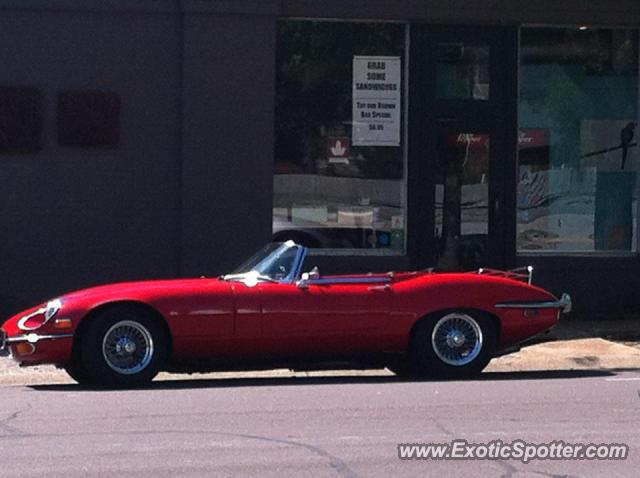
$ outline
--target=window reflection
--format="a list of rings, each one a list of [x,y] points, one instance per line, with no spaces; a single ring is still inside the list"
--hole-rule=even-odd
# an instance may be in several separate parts
[[[282,21],[278,25],[275,159],[273,225],[274,240],[292,239],[308,247],[319,248],[375,250],[380,252],[403,253],[405,240],[405,219],[404,152],[399,140],[385,145],[372,145],[370,139],[385,128],[393,128],[395,136],[399,137],[401,101],[393,102],[393,92],[397,90],[397,98],[401,98],[401,65],[404,60],[405,26],[396,24],[341,23],[301,21]],[[395,65],[393,71],[381,61],[366,61],[366,58],[389,58]],[[362,83],[369,80],[380,83],[380,94]],[[369,72],[353,72],[357,65],[372,68]],[[358,133],[354,139],[354,124],[358,120]],[[356,94],[363,98],[356,106],[354,98]],[[357,111],[363,118],[352,118]]]
[[[435,235],[440,242],[438,267],[449,270],[461,269],[468,270],[482,266],[486,260],[488,229],[489,164],[490,154],[490,136],[486,134],[458,132],[445,129],[439,134],[438,156],[440,166],[436,182]]]
[[[489,68],[490,50],[488,45],[480,45],[466,44],[462,42],[449,42],[437,44],[436,83],[437,97],[441,99],[457,99],[488,100],[490,91],[490,73]]]
[[[638,251],[638,200],[640,159],[637,146],[638,96],[638,33],[634,30],[524,28],[521,33],[521,73],[519,115],[520,119],[517,246],[520,252],[552,252]]]

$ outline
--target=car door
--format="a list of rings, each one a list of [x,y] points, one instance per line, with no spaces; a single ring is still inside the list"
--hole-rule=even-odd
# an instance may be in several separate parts
[[[265,283],[260,285],[260,297],[262,309],[262,327],[264,340],[274,354],[305,356],[323,356],[329,354],[333,357],[347,356],[367,352],[379,351],[385,329],[388,323],[392,296],[393,292],[388,279],[382,276],[379,278],[365,277],[345,279],[329,278],[308,281],[303,288],[294,283],[283,284]]]

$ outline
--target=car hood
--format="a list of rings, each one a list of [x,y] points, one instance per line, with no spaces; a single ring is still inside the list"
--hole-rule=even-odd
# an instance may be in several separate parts
[[[115,283],[76,290],[59,296],[62,300],[69,301],[88,299],[132,299],[147,298],[158,294],[167,295],[191,292],[204,288],[211,292],[218,290],[229,290],[231,286],[229,283],[216,278],[206,278],[189,279],[151,280]]]

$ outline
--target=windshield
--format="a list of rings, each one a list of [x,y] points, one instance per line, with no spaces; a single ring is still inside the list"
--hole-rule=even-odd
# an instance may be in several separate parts
[[[261,276],[275,280],[284,280],[290,277],[296,264],[298,255],[302,248],[291,241],[284,243],[273,243],[265,246],[226,277],[235,276],[252,272],[257,273]]]

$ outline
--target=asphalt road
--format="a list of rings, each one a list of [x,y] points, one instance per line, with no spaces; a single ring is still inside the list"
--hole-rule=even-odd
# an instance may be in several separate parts
[[[60,476],[69,477],[102,476],[339,476],[454,476],[475,477],[638,476],[640,443],[640,372],[569,371],[561,372],[484,373],[477,381],[411,382],[388,376],[193,380],[156,382],[147,389],[128,391],[90,390],[71,385],[0,386],[0,476]],[[536,461],[526,464],[513,460],[491,461],[399,461],[397,443],[416,442],[446,442],[461,438],[473,443],[487,443],[498,438],[506,443],[518,439],[538,443],[560,440],[570,443],[627,443],[631,448],[627,461]]]

